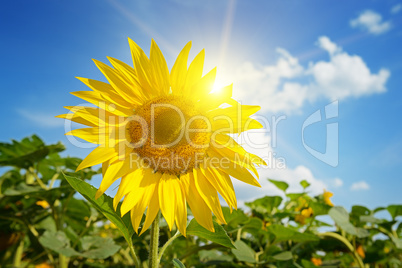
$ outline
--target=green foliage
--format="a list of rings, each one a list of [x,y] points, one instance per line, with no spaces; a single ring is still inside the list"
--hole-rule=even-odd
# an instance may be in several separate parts
[[[300,183],[300,184],[303,188],[304,189],[305,189],[310,186],[310,182],[309,184],[306,180],[302,180]]]
[[[354,226],[349,220],[349,213],[342,207],[334,207],[330,209],[329,214],[334,221],[341,229],[350,234],[353,235],[357,236],[359,238],[363,238],[369,236],[369,231],[365,229]]]
[[[222,226],[215,222],[213,222],[215,231],[214,233],[209,231],[200,225],[198,223],[194,218],[193,220],[191,220],[187,227],[187,235],[193,236],[197,236],[197,237],[206,239],[207,240],[224,246],[230,248],[234,248],[234,247],[230,239],[226,233]]]
[[[322,195],[312,196],[308,193],[309,183],[305,180],[300,182],[303,192],[288,192],[289,184],[280,181],[268,180],[284,193],[280,196],[267,196],[245,203],[247,210],[239,209],[232,211],[227,207],[221,208],[227,224],[221,225],[214,221],[215,233],[210,232],[198,224],[189,211],[189,221],[186,237],[175,234],[177,229],[169,230],[165,222],[161,221],[160,246],[170,241],[161,259],[161,267],[306,267],[365,267],[402,267],[402,205],[392,205],[371,210],[363,206],[353,206],[350,212],[339,206],[331,207]],[[134,231],[128,214],[121,218],[120,212],[113,209],[112,198],[104,194],[95,200],[96,189],[88,181],[100,172],[90,168],[74,172],[82,159],[71,157],[62,157],[59,153],[65,148],[61,143],[46,145],[37,135],[21,140],[0,144],[0,166],[6,167],[0,178],[0,267],[12,267],[18,264],[22,267],[33,267],[46,264],[55,267],[132,267],[137,263],[146,263],[149,253],[149,230],[139,237]],[[389,213],[389,217],[384,219],[377,216],[380,211]],[[136,257],[131,256],[132,250],[137,253]]]
[[[269,181],[275,185],[276,187],[284,192],[286,191],[289,186],[286,182],[274,180],[273,179],[269,179]]]
[[[252,248],[242,241],[241,240],[237,240],[234,244],[235,247],[236,248],[231,250],[232,252],[239,261],[241,261],[249,263],[256,263],[256,253]]]
[[[25,138],[19,142],[12,139],[12,143],[0,143],[0,166],[10,166],[27,169],[33,166],[37,163],[45,158],[49,155],[63,151],[65,149],[64,145],[60,143],[52,145],[45,145],[43,141],[37,136],[33,134],[33,136]]]
[[[172,260],[172,262],[175,268],[185,268],[185,265],[179,260],[175,258]]]
[[[117,208],[116,212],[113,208],[113,199],[105,194],[104,194],[97,199],[95,199],[95,196],[97,189],[84,181],[80,180],[80,179],[69,176],[63,174],[66,179],[74,189],[82,195],[98,210],[111,222],[117,226],[117,227],[122,233],[124,237],[127,241],[131,241],[131,238],[134,233],[130,220],[129,214],[127,214],[122,218]]]

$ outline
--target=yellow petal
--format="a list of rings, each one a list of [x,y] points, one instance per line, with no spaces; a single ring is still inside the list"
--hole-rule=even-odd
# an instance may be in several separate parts
[[[159,195],[157,190],[155,190],[148,207],[146,217],[141,231],[140,234],[141,235],[148,229],[158,214],[159,210]]]
[[[213,139],[212,145],[217,147],[218,148],[226,147],[227,148],[233,151],[238,154],[242,157],[246,158],[252,162],[258,165],[264,165],[266,166],[267,164],[263,159],[253,154],[249,153],[231,137],[225,134],[214,133],[211,137],[212,141]]]
[[[77,168],[76,172],[77,171],[81,170],[87,167],[94,166],[106,161],[115,156],[116,156],[116,153],[114,148],[107,148],[100,146],[99,146],[93,150],[80,164]]]
[[[133,191],[138,188],[142,177],[143,177],[143,170],[142,168],[138,168],[133,172],[131,172],[122,177],[118,190],[113,200],[113,205],[115,210],[116,210],[119,203],[122,198],[130,192]]]
[[[199,193],[195,185],[194,176],[193,178],[193,173],[188,173],[179,177],[182,183],[184,190],[186,194],[186,199],[189,205],[193,215],[198,223],[209,231],[214,232],[214,228],[212,220],[212,216],[211,209],[207,205]]]
[[[154,77],[153,75],[154,79],[153,81],[155,85],[154,87],[156,87],[160,94],[161,96],[166,95],[169,93],[170,83],[169,70],[166,63],[165,59],[162,53],[154,40],[152,39],[151,49],[150,54],[150,63],[153,71]]]
[[[103,176],[103,178],[98,190],[95,198],[97,198],[105,192],[118,178],[122,177],[131,172],[132,172],[138,168],[137,165],[136,165],[132,163],[130,158],[127,158],[123,161],[117,161],[111,164],[110,165]]]
[[[205,169],[201,169],[205,176],[208,180],[225,200],[227,203],[229,207],[234,207],[236,210],[237,206],[237,202],[233,185],[229,175],[214,168],[209,168]]]
[[[186,45],[182,50],[178,56],[173,67],[172,68],[170,76],[171,78],[171,85],[173,94],[182,94],[184,86],[186,81],[187,73],[187,66],[188,58],[191,46],[191,41],[186,44]]]
[[[191,63],[188,70],[186,78],[186,81],[183,90],[183,95],[188,95],[192,93],[191,90],[193,85],[199,81],[202,75],[205,55],[205,50],[203,49],[194,59]]]
[[[132,103],[136,105],[141,105],[142,101],[136,97],[135,91],[133,89],[132,85],[128,84],[126,80],[124,80],[120,74],[112,68],[105,64],[99,61],[95,60],[93,60],[98,68],[104,75],[106,77],[110,84],[120,96]]]
[[[228,185],[225,185],[225,181],[222,181],[220,175],[219,178],[216,178],[216,174],[211,170],[213,169],[207,168],[207,169],[200,167],[200,169],[203,174],[208,181],[218,192],[223,198],[225,200],[229,207],[234,206],[234,204],[232,201],[229,191],[229,189]]]
[[[110,159],[102,163],[102,176],[104,177],[105,174],[107,169],[108,168],[110,164],[113,159],[113,158]],[[100,194],[98,197],[98,192],[95,196],[95,199],[99,198]]]
[[[232,96],[233,84],[226,86],[215,92],[202,96],[201,95],[202,98],[199,103],[201,108],[202,106],[206,111],[217,108],[221,105],[225,103],[230,104],[233,102]]]
[[[158,184],[162,174],[158,173],[153,173],[153,170],[149,168],[145,170],[144,179],[141,181],[139,190],[138,192],[140,196],[142,192],[142,195],[138,200],[139,202],[133,207],[134,215],[132,213],[132,221],[134,230],[138,230],[144,212],[146,207],[150,205],[151,199],[154,195],[155,192],[158,192]],[[132,192],[129,194],[137,194],[137,192]],[[126,211],[122,211],[122,215]],[[124,201],[122,207],[123,210]]]
[[[132,109],[128,109],[117,105],[116,103],[112,103],[106,100],[100,93],[93,91],[80,91],[76,92],[71,92],[71,94],[84,100],[108,111],[109,112],[113,113],[113,114],[125,117],[131,116],[133,114],[133,110]]]
[[[185,193],[184,193],[181,181],[179,179],[180,189],[177,189],[176,194],[177,192],[177,203],[175,215],[175,219],[176,225],[180,232],[183,236],[186,236],[187,218],[187,210]]]
[[[252,129],[260,129],[264,127],[258,121],[247,116],[244,116],[240,118],[238,117],[230,117],[226,115],[217,115],[219,116],[210,117],[211,119],[212,127],[212,131],[217,131],[220,133],[226,133],[230,134],[243,132]]]
[[[138,79],[136,76],[136,72],[135,71],[132,67],[125,63],[117,59],[111,57],[107,57],[107,58],[115,69],[116,70],[127,80],[137,88],[141,87],[140,86]]]
[[[192,91],[192,95],[191,96],[192,99],[197,100],[208,94],[213,88],[216,76],[216,68],[214,68],[197,82],[193,87],[191,91]]]
[[[225,162],[225,164],[223,164],[218,167],[217,168],[229,175],[239,180],[251,185],[261,187],[261,186],[258,182],[249,171],[245,168],[239,165],[232,162]]]
[[[99,108],[80,106],[65,106],[65,108],[70,110],[70,111],[75,113],[75,116],[80,117],[88,121],[97,126],[104,126],[107,124],[120,124],[125,122],[127,118],[123,117],[117,116],[103,109]]]
[[[137,206],[137,210],[142,214],[149,203],[149,201],[162,175],[161,173],[154,173],[151,168],[143,168],[143,176],[137,180],[139,180],[138,187],[135,188],[133,187],[131,192],[126,196],[124,200],[120,210],[122,215],[126,214],[130,210],[135,206]],[[142,213],[141,211],[142,208]]]
[[[120,94],[109,84],[99,81],[85,78],[77,77],[76,78],[78,79],[94,91],[99,93],[107,100],[112,103],[118,104],[118,105],[126,108],[133,109],[135,105],[134,104],[129,102],[122,98]]]
[[[152,74],[150,65],[148,57],[146,56],[144,52],[134,41],[129,38],[129,43],[132,55],[135,70],[144,95],[149,99],[150,99],[157,95],[154,90],[151,83],[152,79]]]
[[[258,172],[257,171],[253,163],[250,159],[246,157],[241,155],[235,151],[232,150],[226,147],[222,147],[218,149],[214,146],[213,145],[209,147],[208,153],[211,157],[215,157],[219,159],[220,159],[224,158],[229,160],[236,165],[240,165],[250,170],[254,173],[257,178],[259,178]]]
[[[230,197],[234,209],[237,209],[237,201],[236,197],[235,192],[232,181],[229,175],[217,169],[212,169],[213,172],[215,172],[216,177],[221,178],[221,181],[224,186],[222,187],[226,187],[228,194]]]
[[[144,214],[145,208],[149,206],[151,202],[151,198],[153,198],[155,192],[158,193],[158,184],[161,173],[159,176],[154,178],[158,179],[157,180],[152,182],[143,192],[142,198],[140,198],[138,203],[135,205],[134,209],[135,215],[132,219],[133,226],[134,230],[138,230],[138,228],[140,225],[142,217]]]
[[[195,184],[198,191],[205,202],[208,206],[213,212],[220,222],[225,223],[226,223],[225,219],[224,218],[216,189],[211,185],[207,179],[203,174],[200,169],[194,169],[193,172]]]
[[[181,186],[178,178],[174,175],[164,173],[161,178],[159,184],[158,188],[159,196],[159,204],[162,213],[168,225],[170,230],[172,229],[174,222],[177,203],[178,198],[181,190]]]
[[[81,124],[88,126],[95,127],[97,127],[97,124],[95,124],[83,118],[82,118],[71,112],[67,114],[64,114],[56,116],[56,118],[59,118],[68,120]]]
[[[104,130],[100,130],[102,129],[98,127],[91,127],[93,128],[89,128],[75,129],[70,131],[65,134],[66,135],[72,135],[76,137],[80,138],[88,142],[96,144],[99,144],[100,137],[101,135],[104,136]]]

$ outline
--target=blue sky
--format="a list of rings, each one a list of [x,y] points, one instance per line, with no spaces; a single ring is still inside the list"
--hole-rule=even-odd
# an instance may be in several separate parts
[[[262,181],[267,177],[289,181],[292,190],[297,190],[297,183],[304,178],[312,182],[311,192],[320,193],[324,188],[334,192],[333,203],[349,207],[353,204],[363,204],[371,208],[401,202],[402,130],[400,115],[402,111],[402,1],[393,0],[319,1],[202,1],[129,1],[102,1],[98,0],[76,1],[35,1],[5,0],[0,10],[1,48],[1,96],[0,101],[1,123],[0,140],[20,139],[35,133],[49,143],[61,140],[68,147],[65,154],[83,157],[91,150],[73,147],[64,136],[63,120],[53,117],[64,112],[63,106],[77,105],[83,102],[68,93],[87,89],[75,76],[105,80],[90,59],[105,61],[108,55],[132,64],[127,38],[131,38],[148,53],[152,37],[157,42],[171,67],[179,51],[189,40],[193,42],[190,59],[203,48],[207,49],[205,73],[217,65],[219,84],[234,83],[235,98],[245,103],[262,105],[259,115],[267,118],[272,127],[272,118],[285,118],[277,124],[276,139],[272,132],[253,133],[251,139],[256,143],[270,145],[255,151],[268,156],[273,155],[286,164],[286,169],[274,168],[261,170]],[[304,142],[311,148],[324,154],[327,143],[332,145],[335,140],[327,140],[327,122],[338,128],[337,152],[331,151],[329,157],[339,163],[332,166],[318,159],[308,152],[302,142],[302,127],[311,114],[320,109],[324,118],[324,107],[338,100],[337,112],[338,116],[309,125],[304,130]],[[237,187],[238,198],[243,201],[278,192],[266,182],[257,192],[253,187]]]

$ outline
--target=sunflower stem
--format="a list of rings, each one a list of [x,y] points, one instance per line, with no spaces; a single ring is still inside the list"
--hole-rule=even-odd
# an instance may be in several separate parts
[[[167,247],[178,237],[182,235],[181,234],[178,230],[175,235],[168,240],[163,246],[160,251],[158,257],[158,263],[160,263],[162,256]]]
[[[359,268],[365,268],[364,264],[362,260],[358,254],[355,248],[345,237],[340,235],[336,233],[328,232],[324,233],[319,233],[318,236],[325,236],[334,238],[345,244],[351,252],[356,263],[358,264]]]
[[[130,239],[129,248],[133,258],[134,263],[136,268],[141,268],[142,266],[140,260],[136,254],[134,248],[133,244],[131,240],[131,237]]]
[[[149,268],[158,268],[159,266],[158,250],[159,246],[159,223],[160,213],[159,211],[155,219],[152,224],[151,228],[150,237],[151,235],[150,244],[150,253],[149,264]]]
[[[24,249],[24,238],[21,238],[21,240],[15,252],[13,262],[13,267],[19,267],[21,266],[21,262]]]

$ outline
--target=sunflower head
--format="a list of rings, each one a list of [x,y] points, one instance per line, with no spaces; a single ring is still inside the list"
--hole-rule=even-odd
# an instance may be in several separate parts
[[[127,126],[127,135],[135,153],[136,153],[153,169],[158,172],[179,175],[187,172],[195,167],[196,163],[195,157],[201,159],[205,157],[206,151],[209,146],[211,133],[211,126],[209,123],[208,118],[203,115],[202,110],[197,108],[197,103],[182,96],[166,96],[151,100],[140,107],[135,112],[135,118],[140,119],[129,122]]]
[[[153,39],[149,58],[136,43],[129,39],[133,63],[132,67],[116,59],[108,57],[111,66],[95,60],[97,66],[107,79],[107,83],[85,78],[78,78],[92,90],[71,93],[97,106],[96,107],[76,106],[67,108],[71,112],[58,116],[88,126],[84,128],[71,130],[67,134],[98,145],[81,163],[77,170],[102,163],[103,178],[96,197],[101,196],[112,183],[121,178],[120,184],[114,199],[115,208],[124,197],[120,210],[122,215],[130,212],[133,226],[137,232],[146,209],[146,216],[141,232],[146,231],[160,210],[171,230],[175,224],[181,233],[185,235],[187,219],[187,203],[195,219],[206,229],[213,231],[212,212],[220,223],[225,223],[218,194],[224,199],[231,209],[238,207],[232,181],[232,177],[258,187],[256,165],[267,165],[262,159],[255,155],[249,153],[232,138],[230,134],[239,134],[250,129],[262,128],[261,124],[249,116],[260,110],[258,106],[243,105],[232,99],[232,84],[211,93],[215,81],[216,67],[203,76],[204,49],[187,65],[191,41],[182,49],[170,72],[160,50]]]

